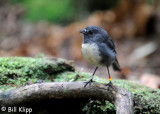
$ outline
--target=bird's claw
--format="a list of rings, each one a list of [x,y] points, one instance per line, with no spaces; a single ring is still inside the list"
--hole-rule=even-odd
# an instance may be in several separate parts
[[[96,82],[92,80],[94,79],[90,79],[89,81],[83,83],[86,83],[84,87],[85,87],[89,84],[90,86],[92,82]]]
[[[113,85],[111,81],[110,80],[108,84],[105,85],[108,86],[112,86]]]
[[[108,86],[108,90],[110,86],[113,90],[114,88],[112,82],[111,81],[107,84],[105,85]]]

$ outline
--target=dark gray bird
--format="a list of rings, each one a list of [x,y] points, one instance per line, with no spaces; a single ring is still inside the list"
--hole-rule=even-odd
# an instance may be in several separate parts
[[[115,45],[113,41],[106,31],[101,28],[100,28],[96,26],[91,25],[87,27],[83,30],[78,31],[83,34],[83,38],[82,49],[81,47],[82,54],[86,61],[91,64],[96,66],[96,68],[93,73],[89,81],[87,81],[84,87],[86,87],[88,83],[89,83],[93,82],[93,78],[95,73],[98,68],[98,66],[106,66],[107,68],[108,73],[109,77],[109,85],[111,85],[111,77],[109,71],[109,66],[112,65],[113,69],[116,71],[121,71],[120,66],[116,57],[116,54]]]

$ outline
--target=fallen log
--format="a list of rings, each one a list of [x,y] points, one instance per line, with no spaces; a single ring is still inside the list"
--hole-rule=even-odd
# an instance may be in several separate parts
[[[39,101],[43,99],[74,99],[72,98],[80,99],[84,98],[84,99],[88,98],[99,99],[104,99],[109,101],[113,104],[115,105],[117,114],[132,114],[133,112],[133,97],[132,93],[121,87],[112,85],[114,86],[111,87],[107,86],[104,84],[94,82],[90,85],[84,88],[84,82],[55,82],[51,83],[46,83],[34,84],[19,88],[11,90],[8,90],[0,93],[0,106],[15,106],[19,105],[23,103],[24,104],[27,102]]]

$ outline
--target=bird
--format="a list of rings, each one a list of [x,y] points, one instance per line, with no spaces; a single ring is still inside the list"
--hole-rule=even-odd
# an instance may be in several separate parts
[[[91,64],[95,66],[97,66],[96,67],[92,75],[89,80],[90,81],[84,82],[87,83],[83,86],[85,87],[93,82],[94,82],[93,79],[96,72],[99,66],[107,67],[108,74],[109,78],[109,83],[106,85],[112,85],[111,78],[109,70],[109,67],[112,66],[115,71],[121,71],[121,69],[118,61],[116,56],[117,54],[116,50],[115,49],[116,47],[114,42],[107,32],[103,29],[97,26],[93,25],[89,25],[83,30],[79,30],[79,31],[82,35],[83,40],[81,50],[83,56],[86,61]]]

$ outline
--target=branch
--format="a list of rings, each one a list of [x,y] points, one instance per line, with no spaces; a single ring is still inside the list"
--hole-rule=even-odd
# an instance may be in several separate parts
[[[0,106],[9,106],[13,105],[15,106],[23,103],[23,104],[27,102],[39,101],[42,99],[59,99],[72,98],[70,99],[77,98],[75,99],[81,98],[85,98],[104,99],[109,101],[114,104],[116,108],[116,112],[119,114],[132,114],[133,106],[133,97],[132,93],[123,88],[117,86],[109,87],[103,84],[97,83],[95,82],[90,85],[92,86],[86,85],[88,86],[84,88],[84,82],[54,82],[52,83],[45,83],[35,84],[19,88],[18,89],[10,90],[0,93]]]

